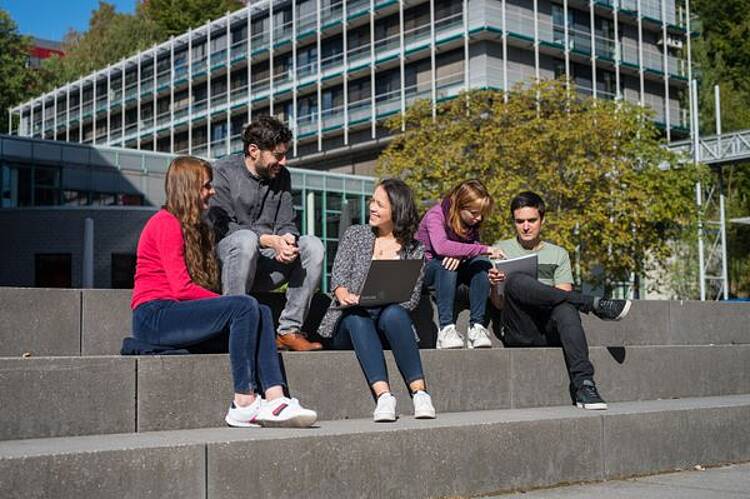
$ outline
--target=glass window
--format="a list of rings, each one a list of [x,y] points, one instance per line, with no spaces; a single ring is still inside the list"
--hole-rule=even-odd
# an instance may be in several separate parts
[[[97,206],[113,206],[117,204],[117,196],[112,193],[92,192],[91,195],[91,204]]]
[[[14,186],[17,182],[17,175],[15,170],[10,168],[7,166],[3,166],[0,170],[1,183],[0,188],[0,207],[6,208],[15,206],[14,197]]]
[[[63,254],[35,254],[35,265],[34,269],[35,275],[34,281],[36,287],[64,288],[68,288],[72,287],[71,256],[70,252]]]
[[[124,206],[144,206],[144,197],[139,194],[117,194],[117,204]]]
[[[115,289],[133,289],[134,277],[136,265],[136,255],[132,254],[121,254],[113,253],[111,256],[111,286]]]
[[[32,206],[32,180],[31,169],[29,168],[20,167],[20,168],[15,169],[16,175],[16,186],[15,197],[16,199],[15,206],[20,207]]]
[[[83,206],[88,205],[88,191],[67,190],[62,191],[62,204],[70,206]]]

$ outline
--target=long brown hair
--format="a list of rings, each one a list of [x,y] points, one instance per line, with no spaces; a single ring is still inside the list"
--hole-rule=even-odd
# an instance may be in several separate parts
[[[456,234],[463,238],[467,236],[471,228],[466,226],[462,220],[460,214],[461,210],[478,206],[483,219],[489,214],[493,206],[493,201],[486,188],[480,180],[476,179],[470,179],[461,183],[454,188],[449,195],[450,203],[450,208],[447,220],[450,227]]]
[[[213,232],[202,218],[203,207],[201,197],[201,191],[206,177],[211,181],[213,177],[211,166],[207,161],[191,156],[178,156],[172,160],[166,174],[165,186],[167,202],[164,208],[180,221],[185,242],[185,261],[189,274],[194,282],[208,289],[217,290],[219,282],[219,273],[215,255],[215,244]]]

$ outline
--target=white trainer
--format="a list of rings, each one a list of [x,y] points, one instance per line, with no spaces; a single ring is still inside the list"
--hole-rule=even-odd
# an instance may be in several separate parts
[[[491,348],[492,344],[490,339],[488,330],[481,324],[475,324],[469,328],[467,336],[468,336],[468,349],[479,348]]]
[[[261,425],[257,420],[258,413],[262,406],[262,400],[260,396],[257,396],[252,404],[242,407],[237,406],[233,401],[225,417],[226,424],[232,427],[258,427]]]
[[[386,393],[378,397],[377,401],[377,405],[373,413],[373,418],[374,422],[391,422],[396,421],[396,398],[390,393]]]
[[[442,328],[438,332],[436,347],[438,349],[456,349],[465,347],[464,340],[461,334],[460,334],[453,323]]]
[[[436,412],[432,402],[431,396],[426,391],[419,390],[413,395],[414,415],[415,419],[432,419],[436,418]]]
[[[263,427],[308,427],[314,424],[317,420],[317,412],[304,408],[296,398],[281,397],[270,401],[266,401],[258,411],[257,420]]]

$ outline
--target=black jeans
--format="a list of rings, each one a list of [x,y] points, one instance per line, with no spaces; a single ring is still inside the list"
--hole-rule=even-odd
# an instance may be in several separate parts
[[[568,292],[541,283],[533,277],[523,274],[515,273],[508,276],[505,282],[504,303],[502,317],[505,345],[523,347],[538,346],[562,346],[566,363],[573,386],[577,389],[586,379],[593,380],[594,368],[590,361],[586,337],[581,322],[579,312],[589,313],[593,307],[593,297],[576,292]]]

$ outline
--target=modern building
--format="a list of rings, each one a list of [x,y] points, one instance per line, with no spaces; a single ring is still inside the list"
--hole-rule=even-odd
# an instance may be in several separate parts
[[[165,202],[164,175],[173,156],[168,154],[0,135],[0,231],[4,236],[4,244],[0,245],[0,286],[84,287],[86,238],[91,237],[89,268],[93,287],[107,288],[131,287],[138,236],[148,218]],[[326,248],[326,276],[322,285],[324,291],[328,289],[328,277],[342,227],[366,221],[367,200],[374,188],[374,178],[291,168],[292,186],[298,226],[302,234],[313,234],[321,238]]]
[[[404,111],[414,99],[429,99],[435,104],[470,88],[492,88],[507,91],[516,83],[565,76],[583,93],[606,99],[626,99],[652,108],[668,139],[686,134],[689,113],[681,104],[690,77],[688,0],[260,0],[154,47],[13,108],[9,117],[14,135],[169,153],[187,153],[216,158],[241,149],[241,127],[258,114],[272,114],[288,122],[295,134],[292,152],[296,166],[354,173],[372,173],[374,159],[387,141],[388,132],[382,128],[384,118]]]
[[[63,47],[61,42],[43,39],[32,37],[29,55],[28,66],[34,68],[40,67],[43,60],[47,59],[54,56],[63,57],[64,55]]]

